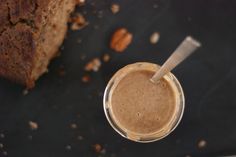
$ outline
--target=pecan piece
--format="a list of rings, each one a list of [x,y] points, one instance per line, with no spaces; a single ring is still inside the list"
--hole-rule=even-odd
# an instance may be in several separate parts
[[[121,29],[117,29],[112,36],[110,44],[110,47],[114,50],[118,52],[123,52],[128,46],[131,43],[133,36],[130,32],[127,32],[129,31],[125,28],[119,28]]]

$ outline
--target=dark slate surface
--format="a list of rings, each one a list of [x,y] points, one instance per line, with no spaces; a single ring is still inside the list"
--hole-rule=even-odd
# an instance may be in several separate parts
[[[81,31],[69,32],[65,41],[61,57],[57,58],[50,64],[49,73],[40,78],[35,88],[26,96],[22,95],[23,87],[14,84],[2,79],[0,81],[0,132],[6,136],[0,140],[4,146],[0,151],[0,156],[3,157],[3,151],[7,151],[9,157],[87,157],[98,156],[117,157],[146,156],[155,157],[159,156],[170,157],[174,156],[183,157],[187,155],[196,156],[216,156],[236,154],[236,61],[236,8],[236,1],[232,0],[147,0],[116,0],[121,6],[121,11],[114,16],[109,9],[112,1],[106,0],[90,0],[86,6],[77,10],[85,13],[90,25]],[[104,115],[102,105],[102,93],[107,82],[114,72],[127,64],[139,61],[148,61],[162,64],[181,41],[190,34],[202,42],[203,47],[196,53],[173,71],[183,86],[186,98],[186,107],[183,119],[175,131],[163,140],[148,144],[135,143],[122,138],[110,127]],[[108,46],[110,35],[116,28],[126,26],[134,35],[134,40],[127,50],[123,54],[118,54],[110,50]],[[81,83],[81,78],[85,73],[83,68],[87,61],[95,57],[101,57],[105,53],[109,53],[112,61],[103,64],[99,72],[90,74],[92,78],[91,82],[87,84]],[[149,36],[155,31],[159,31],[161,35],[159,43],[155,45],[149,44]],[[106,154],[96,154],[91,146],[97,143],[101,144],[106,150]],[[39,127],[37,131],[30,130],[28,124],[30,120],[38,122]],[[197,142],[204,138],[207,142],[207,146],[203,149],[197,148]],[[59,66],[64,66],[67,74],[62,78],[57,73]],[[69,128],[71,123],[77,123],[78,129]],[[83,140],[76,139],[78,135],[83,136]],[[86,60],[79,59],[86,53]],[[78,44],[77,39],[82,39],[82,43]],[[67,145],[71,145],[71,150],[66,149]],[[158,4],[158,8],[153,8],[154,4]],[[104,13],[94,13],[100,10]],[[28,136],[32,136],[31,141]]]

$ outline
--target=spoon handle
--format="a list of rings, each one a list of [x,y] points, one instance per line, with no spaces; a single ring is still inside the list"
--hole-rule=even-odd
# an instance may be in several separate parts
[[[167,60],[161,67],[153,76],[151,79],[152,82],[156,82],[166,74],[169,72],[179,64],[191,54],[199,47],[201,46],[200,42],[199,42],[191,37],[189,36],[187,36],[183,42],[182,40],[182,42],[172,54]]]

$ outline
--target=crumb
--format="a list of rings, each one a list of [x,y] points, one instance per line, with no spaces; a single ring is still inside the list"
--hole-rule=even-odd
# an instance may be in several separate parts
[[[150,37],[150,42],[151,44],[155,44],[159,41],[160,35],[158,32],[154,32]]]
[[[190,155],[186,155],[185,157],[192,157]]]
[[[0,133],[0,138],[4,138],[6,136],[2,133]]]
[[[92,147],[94,147],[94,151],[97,153],[100,153],[102,149],[102,146],[100,144],[96,144]]]
[[[111,154],[111,157],[116,157],[116,154]]]
[[[80,43],[78,44],[82,43],[82,39],[78,38],[80,39],[77,39],[77,43]]]
[[[33,136],[32,138],[32,135],[28,135],[28,139],[31,140],[32,140]]]
[[[70,125],[71,129],[76,129],[77,128],[77,124],[73,123]]]
[[[84,139],[83,136],[78,136],[77,139],[79,140],[83,140]]]
[[[86,59],[86,55],[85,54],[81,54],[80,57],[81,60],[85,60]]]
[[[95,6],[96,4],[94,1],[90,3],[91,6]]]
[[[101,10],[97,12],[97,16],[98,18],[102,18],[103,16],[103,11]]]
[[[80,30],[84,28],[84,27],[88,25],[88,23],[82,14],[76,13],[78,14],[75,14],[72,18],[71,16],[70,22],[72,23],[71,26],[71,30]]]
[[[108,62],[110,59],[110,58],[109,54],[104,54],[103,56],[103,60],[104,62]]]
[[[159,6],[156,4],[154,4],[153,7],[155,9],[157,9]]]
[[[81,6],[83,6],[85,4],[85,0],[76,0],[76,5]]]
[[[98,25],[94,25],[94,29],[97,29],[95,30],[99,29],[99,26]]]
[[[202,139],[202,141],[201,139],[198,143],[198,148],[201,149],[206,147],[207,143],[206,141]]]
[[[91,81],[91,77],[89,75],[85,75],[81,78],[82,82],[87,83]]]
[[[94,72],[98,71],[101,65],[101,62],[99,58],[95,58],[93,59],[86,64],[84,69],[86,70],[84,71],[96,71]]]
[[[110,42],[110,48],[116,51],[117,52],[122,52],[129,46],[132,41],[133,35],[125,28],[121,28],[117,29],[113,34]]]
[[[71,146],[69,145],[68,144],[65,148],[67,149],[65,150],[71,150]]]
[[[38,124],[36,122],[30,121],[28,122],[30,123],[28,123],[32,131],[33,130],[37,130],[38,128]]]
[[[0,144],[0,148],[3,148],[4,146],[1,142]]]
[[[81,12],[85,15],[88,13],[86,12],[88,11],[84,10]]]
[[[9,154],[5,151],[3,151],[2,154],[6,156]]]
[[[111,10],[113,14],[115,14],[119,12],[120,10],[120,6],[117,4],[112,4],[111,6]]]
[[[97,10],[93,10],[92,13],[95,14],[97,13]]]
[[[106,149],[103,148],[100,153],[104,155],[106,154]]]
[[[26,89],[24,89],[22,92],[23,95],[26,95],[30,92]]]
[[[191,17],[187,17],[187,21],[190,22],[192,21],[192,18]]]
[[[65,76],[66,72],[64,66],[61,65],[58,69],[58,75],[62,77]]]

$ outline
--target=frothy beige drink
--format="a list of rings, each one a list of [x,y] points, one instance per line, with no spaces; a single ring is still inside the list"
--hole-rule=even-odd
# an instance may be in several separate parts
[[[127,66],[118,71],[109,82],[104,95],[104,107],[107,118],[115,130],[123,136],[130,139],[141,142],[148,142],[160,139],[169,134],[177,125],[183,114],[184,102],[183,92],[176,78],[171,73],[165,76],[156,83],[151,82],[150,79],[154,74],[156,70],[158,70],[159,66],[149,63],[135,63]]]
[[[148,134],[160,131],[164,126],[170,122],[174,115],[176,107],[176,103],[175,94],[171,86],[165,79],[161,79],[157,84],[152,83],[149,79],[153,76],[154,72],[146,70],[140,70],[128,74],[122,79],[117,87],[113,91],[111,104],[113,113],[116,120],[123,127],[132,132],[143,134]]]

